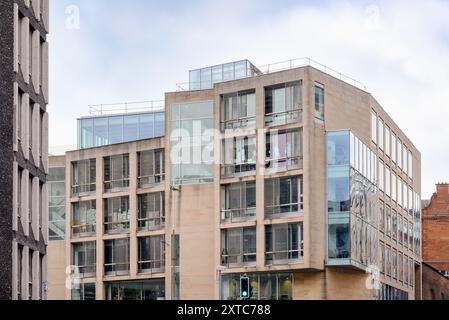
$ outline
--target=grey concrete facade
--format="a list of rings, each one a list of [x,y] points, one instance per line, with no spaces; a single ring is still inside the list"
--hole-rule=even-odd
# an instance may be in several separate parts
[[[1,58],[0,71],[2,81],[0,87],[1,114],[0,125],[0,193],[2,197],[0,203],[0,253],[2,264],[0,268],[0,299],[29,299],[38,300],[46,298],[46,266],[47,224],[46,179],[48,164],[48,115],[46,111],[48,100],[48,45],[46,41],[48,30],[48,0],[7,0],[0,3]]]

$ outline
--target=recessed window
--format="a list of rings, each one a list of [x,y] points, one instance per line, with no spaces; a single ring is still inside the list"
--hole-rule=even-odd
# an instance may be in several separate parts
[[[256,185],[255,181],[249,181],[247,182],[243,182],[224,185],[221,188],[221,199],[222,203],[221,218],[222,222],[237,222],[255,218],[256,212]]]
[[[315,118],[322,120],[324,120],[325,114],[325,107],[324,86],[320,84],[316,83],[315,84]]]
[[[221,249],[222,247],[221,261],[222,265],[230,267],[238,267],[251,265],[255,265],[256,261],[256,228],[235,228],[222,230],[221,237]]]
[[[265,88],[265,122],[267,126],[287,124],[288,123],[300,121],[302,116],[302,82],[288,83]]]

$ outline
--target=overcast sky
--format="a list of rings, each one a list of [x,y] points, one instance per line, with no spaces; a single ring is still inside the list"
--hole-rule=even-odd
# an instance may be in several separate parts
[[[76,144],[76,117],[88,114],[88,104],[163,99],[165,91],[175,91],[176,83],[188,81],[188,70],[200,67],[246,58],[258,65],[302,57],[309,57],[351,76],[364,83],[373,95],[411,139],[422,154],[423,198],[430,198],[436,182],[449,181],[449,1],[438,0],[416,1],[328,1],[234,0],[220,1],[79,0],[51,0],[50,69],[50,147],[71,146]],[[75,22],[72,4],[79,10],[79,27]]]

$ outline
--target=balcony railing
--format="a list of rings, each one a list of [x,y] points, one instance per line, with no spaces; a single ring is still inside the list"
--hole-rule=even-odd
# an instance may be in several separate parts
[[[158,175],[154,175],[144,176],[138,177],[138,188],[145,188],[152,187],[163,182],[165,179],[165,174],[156,174]]]
[[[164,227],[165,223],[165,216],[161,215],[161,212],[157,211],[155,212],[150,212],[146,213],[146,216],[141,218],[139,216],[138,221],[138,226],[139,230],[154,230],[159,229]]]
[[[250,174],[256,170],[256,165],[255,161],[250,163],[232,164],[222,165],[221,168],[221,176],[224,177],[230,177],[247,174]]]
[[[265,122],[267,126],[271,126],[287,124],[291,123],[300,122],[302,121],[302,109],[295,109],[297,110],[293,110],[282,112],[273,113],[267,114],[265,116]]]
[[[104,264],[105,270],[105,274],[109,276],[113,275],[118,276],[123,275],[127,275],[129,274],[130,266],[129,262],[119,262],[117,263],[106,263]]]
[[[225,120],[221,122],[221,129],[224,130],[234,129],[247,127],[254,126],[255,126],[256,122],[256,118],[253,116],[249,117],[244,117],[236,119],[229,120]]]
[[[267,159],[266,162],[265,168],[270,170],[281,171],[295,170],[302,169],[303,167],[303,157],[301,156],[291,156],[293,157],[275,158]]]
[[[255,266],[256,262],[256,253],[246,253],[244,254],[222,254],[222,264],[223,266],[232,267],[253,266]]]
[[[266,264],[269,265],[281,265],[288,264],[299,263],[303,261],[303,249],[299,249],[297,250],[290,250],[280,251],[266,252]]]
[[[302,208],[302,203],[292,203],[290,204],[284,204],[268,206],[265,207],[265,212],[266,218],[273,218],[292,215],[297,214],[302,211],[301,206]]]
[[[72,185],[72,195],[75,196],[79,196],[91,194],[96,192],[96,183],[91,183],[89,184],[85,184],[77,185],[79,184]]]
[[[256,209],[257,208],[254,207],[250,208],[227,209],[221,211],[221,218],[222,222],[228,223],[246,221],[255,219],[256,213]]]
[[[165,270],[165,262],[164,257],[160,259],[143,261],[139,261],[138,264],[138,269],[139,273],[163,273]]]
[[[80,277],[83,278],[95,277],[96,275],[96,265],[94,264],[90,265],[87,265],[75,266],[76,270],[75,275]]]
[[[121,191],[129,187],[130,182],[129,178],[125,179],[106,181],[104,182],[104,186],[105,192],[114,192]]]
[[[96,231],[96,225],[94,224],[83,224],[81,225],[73,225],[72,228],[72,233],[73,237],[86,237],[90,236],[95,235]]]
[[[125,221],[110,221],[104,222],[104,227],[105,233],[115,233],[128,232],[130,228],[130,224],[129,220]]]

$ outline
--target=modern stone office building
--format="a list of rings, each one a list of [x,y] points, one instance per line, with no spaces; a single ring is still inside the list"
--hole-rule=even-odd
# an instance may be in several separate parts
[[[47,258],[46,254],[47,238],[47,197],[46,176],[48,169],[48,116],[46,108],[48,101],[48,44],[46,39],[49,28],[49,0],[5,0],[0,2],[0,105],[1,109],[0,128],[0,299],[29,300],[46,299],[47,293],[46,272]]]
[[[64,295],[68,299],[239,299],[240,275],[250,277],[252,299],[419,299],[421,284],[421,227],[420,223],[421,155],[413,144],[371,95],[358,83],[345,81],[320,70],[320,65],[292,61],[282,70],[259,70],[246,60],[192,71],[187,89],[165,95],[165,136],[73,151],[66,154],[66,266],[72,266],[76,285]],[[103,136],[94,126],[80,129],[79,136],[95,141]]]

